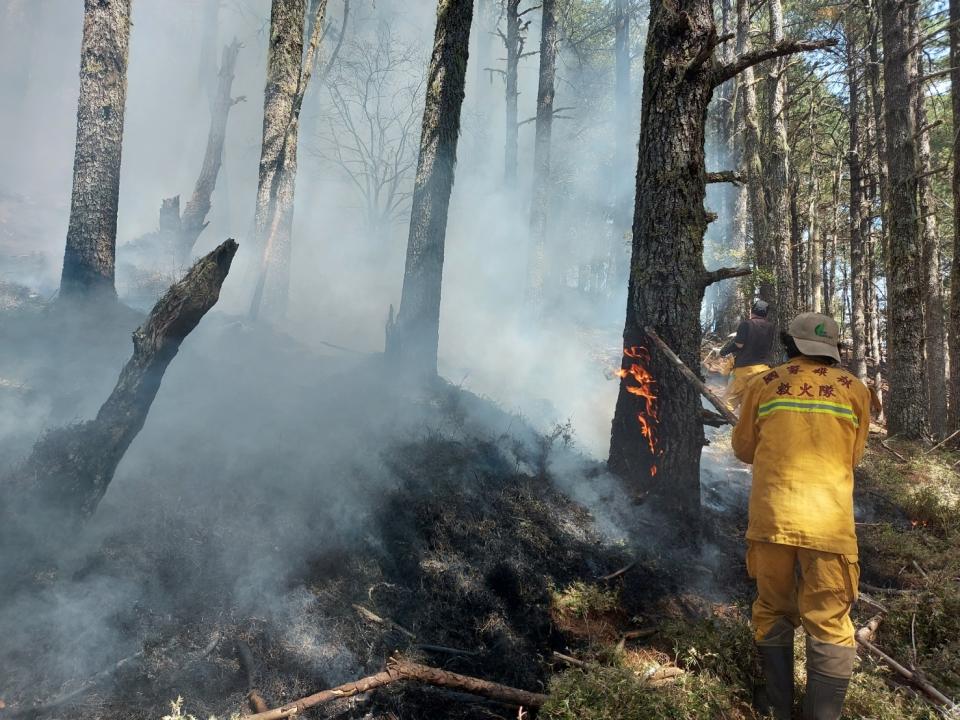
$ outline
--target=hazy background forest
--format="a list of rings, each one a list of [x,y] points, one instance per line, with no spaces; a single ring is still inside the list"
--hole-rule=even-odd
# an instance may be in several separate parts
[[[250,692],[272,706],[382,670],[393,653],[528,691],[519,703],[481,702],[449,689],[396,686],[333,703],[327,716],[349,718],[515,718],[536,707],[549,720],[631,717],[747,719],[759,680],[745,610],[752,594],[741,555],[750,470],[733,459],[721,417],[704,413],[700,393],[654,352],[644,393],[629,393],[624,352],[648,323],[718,392],[724,381],[715,353],[759,296],[771,302],[777,322],[806,309],[830,314],[841,324],[843,363],[876,391],[875,426],[856,498],[866,593],[857,625],[883,608],[882,646],[920,673],[908,683],[863,654],[844,717],[930,719],[949,710],[919,684],[927,678],[948,695],[960,695],[960,535],[956,445],[960,320],[952,290],[958,281],[956,127],[960,10],[944,3],[682,0],[685,14],[715,29],[683,46],[690,24],[655,28],[667,6],[639,0],[113,0],[0,0],[0,573],[17,580],[0,589],[0,720],[6,717],[160,717],[180,694],[169,719],[258,711]],[[110,62],[81,44],[96,8],[113,23],[98,39],[129,27],[124,96]],[[411,346],[420,331],[410,305],[439,304],[439,349],[413,352],[427,383],[410,379]],[[114,239],[108,182],[77,182],[83,151],[107,163],[122,146]],[[417,234],[441,213],[415,206],[415,189],[438,195],[451,145],[457,160],[447,224]],[[440,297],[418,291],[411,268],[425,236]],[[677,116],[653,78],[695,93],[704,111]],[[76,228],[84,203],[107,221],[94,253]],[[84,89],[92,76],[112,87],[105,111],[85,116]],[[704,143],[656,146],[651,129],[666,126]],[[680,81],[666,58],[704,43]],[[689,172],[654,176],[645,169],[672,153]],[[462,108],[455,80],[466,58]],[[440,128],[440,150],[420,144]],[[270,115],[278,96],[292,108]],[[455,43],[466,27],[469,53]]]

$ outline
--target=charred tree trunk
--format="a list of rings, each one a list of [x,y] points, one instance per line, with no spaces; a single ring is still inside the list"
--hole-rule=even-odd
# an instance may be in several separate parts
[[[922,263],[918,223],[914,103],[908,52],[908,6],[896,0],[880,0],[880,13],[883,32],[884,101],[889,181],[889,250],[888,254],[890,391],[887,403],[888,431],[909,438],[920,438],[927,429],[926,395],[923,380],[923,300],[918,269]]]
[[[791,240],[789,223],[789,189],[790,179],[785,100],[787,59],[781,58],[773,61],[767,85],[767,115],[769,139],[765,165],[768,200],[767,210],[768,216],[767,226],[775,260],[776,303],[772,309],[778,326],[784,329],[796,313],[793,279],[791,268]],[[780,43],[784,37],[784,20],[781,0],[768,0],[770,30],[769,35],[771,46]]]
[[[863,381],[867,375],[866,354],[865,291],[865,279],[864,256],[865,236],[869,231],[869,219],[865,217],[865,213],[862,183],[862,138],[860,126],[860,69],[857,65],[859,54],[855,24],[849,15],[846,27],[848,92],[849,96],[848,111],[849,148],[847,158],[849,173],[849,233],[851,300],[852,360],[854,374]]]
[[[439,0],[434,45],[429,70],[418,165],[414,188],[401,302],[395,323],[387,327],[386,354],[399,362],[404,370],[429,377],[436,374],[443,261],[449,202],[454,180],[457,147],[464,90],[473,4],[472,0]]]
[[[626,479],[640,496],[649,494],[685,524],[695,525],[700,513],[699,459],[703,441],[699,394],[652,344],[642,328],[651,325],[689,367],[698,367],[700,340],[699,314],[704,292],[703,239],[708,221],[703,204],[705,196],[704,140],[707,108],[712,92],[711,62],[691,73],[689,67],[701,53],[709,52],[716,36],[710,3],[705,0],[689,0],[674,6],[658,3],[651,5],[645,62],[631,264],[620,388],[612,427],[609,468]]]
[[[289,260],[293,210],[293,183],[285,182],[284,175],[296,169],[296,135],[291,147],[286,142],[302,70],[305,15],[305,0],[272,0],[267,79],[264,94],[264,109],[262,142],[254,230],[255,243],[262,256],[250,314],[254,319],[259,316],[266,295],[273,295],[266,303],[285,302],[286,288],[279,287],[288,279],[289,266],[283,267]]]
[[[103,295],[114,298],[115,253],[122,142],[125,108],[131,0],[86,0],[80,67],[80,86],[71,206],[60,289],[61,297]]]
[[[918,210],[921,221],[921,249],[923,282],[925,369],[930,431],[935,437],[942,438],[947,436],[947,393],[942,391],[947,380],[946,335],[944,317],[944,297],[940,269],[940,243],[936,213],[936,201],[932,184],[930,139],[923,90],[918,87],[915,93],[915,121],[917,129]],[[914,37],[919,31],[916,22],[911,22]],[[916,74],[921,75],[922,66],[918,61]],[[911,14],[915,13],[915,6],[911,5]],[[916,58],[923,57],[919,51]]]
[[[953,256],[951,264],[951,287],[949,331],[950,353],[950,424],[952,429],[960,426],[960,162],[956,162],[960,155],[960,133],[955,132],[953,139],[953,164],[952,185],[953,207]],[[951,100],[953,127],[960,128],[960,0],[950,0],[949,5],[950,34]]]
[[[532,243],[532,251],[528,273],[528,291],[530,304],[539,309],[543,302],[543,291],[547,272],[545,252],[550,191],[550,175],[552,123],[553,119],[558,31],[555,13],[555,0],[542,0],[542,19],[540,49],[540,62],[535,133],[534,167],[531,197],[530,224]]]
[[[221,166],[228,118],[231,108],[242,99],[233,99],[231,94],[236,62],[240,45],[236,40],[223,49],[222,58],[215,90],[211,100],[211,122],[203,164],[191,197],[187,203],[181,218],[181,227],[176,254],[178,264],[187,263],[198,238],[207,225],[206,218],[212,206],[211,198],[215,189]]]
[[[218,86],[218,78],[216,66],[216,51],[218,43],[218,24],[221,0],[204,0],[202,10],[202,35],[199,68],[199,84],[201,88],[213,102]]]
[[[518,69],[523,43],[519,10],[520,0],[506,0],[506,33],[503,38],[506,50],[505,103],[505,154],[504,175],[507,186],[512,187],[516,182],[517,174],[519,125],[518,116]]]
[[[739,100],[742,105],[743,131],[743,170],[748,190],[748,203],[754,250],[755,275],[759,297],[768,303],[775,304],[775,256],[770,237],[766,194],[764,188],[764,170],[760,155],[761,143],[758,119],[758,109],[753,68],[747,68],[738,77]],[[750,0],[737,0],[737,54],[742,55],[751,51],[750,30]]]
[[[145,321],[133,334],[134,352],[122,371],[114,389],[93,420],[55,430],[47,434],[36,443],[30,456],[4,485],[13,496],[4,503],[5,509],[12,507],[26,517],[37,511],[61,511],[66,517],[83,518],[92,514],[105,493],[119,463],[131,443],[143,426],[166,369],[177,353],[182,342],[217,301],[237,247],[233,240],[228,240],[202,259],[158,301]]]

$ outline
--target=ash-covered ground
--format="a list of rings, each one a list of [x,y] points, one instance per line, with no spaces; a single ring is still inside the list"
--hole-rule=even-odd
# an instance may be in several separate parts
[[[268,328],[213,312],[187,340],[167,373],[146,425],[126,455],[98,512],[82,531],[66,536],[40,521],[21,547],[3,549],[8,558],[49,540],[68,550],[38,569],[26,585],[3,588],[0,609],[0,696],[10,712],[62,718],[161,717],[169,701],[183,695],[187,713],[228,717],[244,708],[251,681],[271,705],[377,672],[395,651],[433,665],[530,690],[543,691],[553,668],[551,650],[567,651],[575,640],[558,629],[551,616],[551,594],[577,581],[591,582],[639,557],[638,564],[619,578],[623,620],[652,617],[684,592],[723,602],[742,581],[739,561],[730,562],[740,537],[739,495],[728,490],[747,476],[723,470],[730,457],[707,449],[705,497],[715,508],[700,546],[683,547],[671,522],[636,504],[600,463],[577,451],[576,428],[560,425],[545,433],[486,399],[444,381],[417,393],[402,387],[380,355],[332,349],[322,354]],[[24,455],[42,429],[93,416],[130,351],[129,333],[142,318],[121,306],[92,317],[21,299],[2,315],[2,464],[7,468]],[[397,685],[324,711],[346,717],[515,717],[516,709],[473,701],[439,690]],[[408,632],[363,617],[357,605],[401,626]],[[255,667],[243,667],[237,649],[249,646]]]

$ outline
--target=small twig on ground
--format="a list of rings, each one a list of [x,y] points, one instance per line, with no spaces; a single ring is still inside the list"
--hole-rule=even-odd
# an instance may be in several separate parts
[[[861,592],[858,598],[860,602],[873,608],[879,612],[884,614],[888,613],[888,609],[870,596]]]
[[[872,593],[885,594],[911,594],[917,591],[910,589],[884,588],[861,582],[860,586]]]
[[[930,579],[927,573],[915,559],[911,561],[914,567],[920,574],[924,579]]]
[[[551,654],[554,659],[566,664],[583,669],[587,669],[592,667],[591,663],[586,662],[565,654],[555,651]]]
[[[622,636],[624,640],[635,640],[650,637],[658,633],[658,628],[642,628],[624,632]]]
[[[907,458],[889,446],[885,440],[880,441],[881,446],[900,460],[907,463]]]
[[[627,573],[637,565],[637,561],[634,560],[610,574],[599,577],[598,580],[603,581],[610,581]]]
[[[364,607],[358,604],[353,604],[352,607],[366,620],[392,628],[400,632],[412,640],[416,640],[416,635],[412,632],[389,618],[384,618],[376,614]]]
[[[428,644],[415,644],[413,647],[419,650],[436,653],[466,656],[477,656],[481,654],[481,651],[477,650],[472,651],[438,645]]]

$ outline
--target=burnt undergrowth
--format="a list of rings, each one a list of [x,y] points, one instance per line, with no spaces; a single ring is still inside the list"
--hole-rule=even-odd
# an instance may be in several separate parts
[[[59,550],[38,563],[26,583],[3,589],[0,604],[0,717],[81,718],[159,717],[175,697],[184,697],[183,711],[199,717],[240,713],[253,686],[273,705],[378,671],[396,651],[429,664],[534,691],[545,691],[557,666],[552,651],[579,652],[587,645],[557,621],[554,597],[577,582],[591,582],[637,559],[630,571],[617,579],[620,625],[627,628],[684,582],[668,569],[678,561],[661,540],[674,535],[667,524],[631,503],[613,478],[573,449],[570,425],[542,434],[493,403],[442,381],[415,393],[398,386],[379,355],[324,354],[263,327],[212,315],[186,343],[168,372],[146,425],[131,447],[95,517],[81,530],[54,527],[37,508],[37,531],[4,551],[7,558],[21,555],[48,537]],[[49,353],[35,374],[26,358],[0,351],[2,373],[33,388],[29,398],[6,394],[0,401],[31,409],[29,428],[41,430],[94,406],[113,368],[87,368],[91,381],[65,410],[53,397],[75,386],[86,359],[76,355],[69,372],[53,370],[72,342],[104,340],[88,358],[93,367],[121,343],[135,318],[125,316],[101,334],[88,326],[66,337],[61,320],[41,312],[6,327],[8,334],[36,323],[49,323],[32,339],[29,354]],[[320,712],[348,717],[516,717],[516,709],[404,683]],[[27,453],[30,445],[26,431],[7,438],[6,459]],[[255,667],[241,665],[238,649],[246,645]]]

